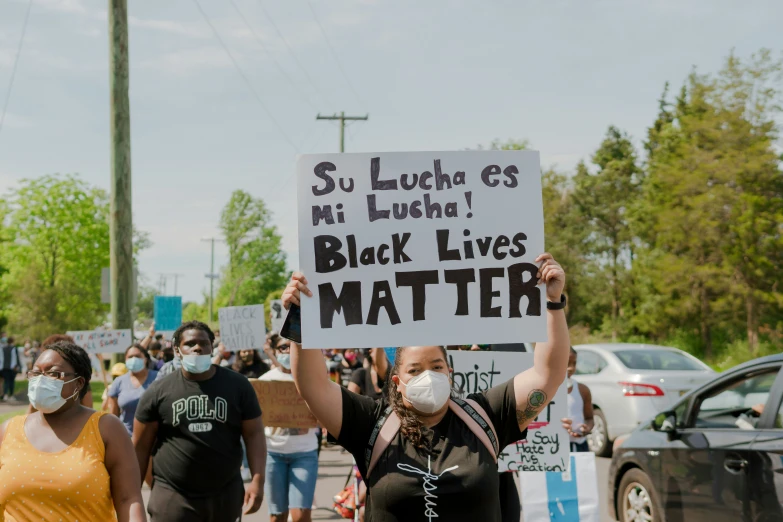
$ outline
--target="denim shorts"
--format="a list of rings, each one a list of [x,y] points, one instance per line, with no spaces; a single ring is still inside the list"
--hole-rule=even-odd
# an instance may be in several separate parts
[[[287,454],[269,452],[267,458],[265,488],[265,496],[268,501],[270,516],[286,512],[290,509],[311,509],[312,507],[318,472],[318,454],[316,449],[311,451]]]

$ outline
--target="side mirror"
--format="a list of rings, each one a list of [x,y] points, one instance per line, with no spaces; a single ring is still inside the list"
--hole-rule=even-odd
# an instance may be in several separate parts
[[[676,432],[676,415],[674,411],[665,411],[667,412],[662,412],[656,415],[652,423],[652,428],[656,431],[672,434]]]

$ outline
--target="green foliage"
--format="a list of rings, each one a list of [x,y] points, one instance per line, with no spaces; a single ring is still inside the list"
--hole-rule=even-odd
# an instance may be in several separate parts
[[[272,326],[271,323],[271,301],[276,299],[280,299],[284,291],[284,288],[280,288],[280,289],[270,292],[267,297],[264,303],[265,316],[265,323],[267,330],[271,331]]]
[[[90,187],[73,175],[59,176],[48,175],[37,179],[23,180],[8,198],[7,237],[12,238],[0,254],[0,263],[8,270],[3,276],[3,287],[10,299],[6,309],[10,330],[33,338],[42,338],[52,333],[75,329],[93,328],[105,319],[107,306],[100,303],[100,285],[101,269],[109,264],[109,204],[107,194],[102,190]]]
[[[547,248],[567,268],[569,304],[567,311],[573,343],[617,341],[658,343],[682,348],[721,369],[769,353],[779,352],[783,343],[783,291],[779,282],[783,267],[783,175],[779,151],[774,147],[778,138],[783,64],[764,50],[743,61],[731,54],[717,75],[691,74],[674,99],[669,99],[668,83],[658,103],[659,111],[644,142],[645,162],[639,161],[630,137],[612,126],[588,164],[580,162],[572,178],[549,169],[542,177]],[[496,140],[491,148],[505,148]]]
[[[263,201],[241,190],[236,190],[221,213],[220,226],[229,250],[229,263],[223,270],[216,302],[218,306],[237,306],[264,303],[269,293],[284,287],[286,282],[286,258],[281,246],[282,239],[275,226],[271,222],[271,217]]]

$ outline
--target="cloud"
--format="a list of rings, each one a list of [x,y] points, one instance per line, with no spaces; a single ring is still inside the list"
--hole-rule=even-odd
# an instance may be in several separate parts
[[[188,24],[167,20],[144,19],[133,16],[128,16],[128,22],[131,27],[149,29],[192,38],[203,39],[211,37],[211,33],[204,28],[198,27],[192,24]]]
[[[162,54],[154,58],[142,61],[140,66],[145,69],[158,70],[178,74],[186,74],[206,69],[223,68],[228,68],[232,66],[231,60],[221,48],[215,47],[196,47]]]
[[[18,129],[23,128],[29,128],[34,127],[34,123],[32,119],[18,114],[11,113],[6,113],[4,123],[4,128],[14,128]]]

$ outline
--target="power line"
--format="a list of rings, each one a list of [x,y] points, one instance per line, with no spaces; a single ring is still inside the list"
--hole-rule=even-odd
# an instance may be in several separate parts
[[[306,95],[303,94],[292,79],[278,61],[266,47],[257,33],[248,21],[246,17],[238,7],[234,0],[229,0],[234,9],[242,20],[247,28],[250,30],[255,40],[261,47],[265,53],[274,63],[280,72],[288,81],[297,93],[311,108],[315,109],[315,106]]]
[[[259,6],[267,20],[272,26],[283,43],[291,55],[294,61],[304,74],[308,81],[315,91],[319,93],[322,98],[326,101],[328,105],[334,105],[331,101],[319,88],[297,57],[271,16],[262,4],[262,0],[258,0]]]
[[[280,133],[293,148],[296,152],[300,152],[298,148],[292,140],[283,129],[279,122],[274,117],[264,102],[259,94],[255,89],[249,79],[242,70],[237,61],[234,57],[205,12],[198,0],[193,0],[205,21],[211,28],[215,37],[232,62],[235,68],[264,111],[277,128]]]
[[[353,86],[346,73],[336,53],[333,48],[327,35],[310,1],[311,0],[307,0],[308,6],[323,36],[328,48],[330,51],[340,71],[348,86],[361,106],[366,106],[361,97]]]
[[[9,81],[8,89],[5,98],[2,114],[0,114],[0,134],[2,131],[5,119],[16,74],[26,32],[33,2],[33,0],[29,0],[23,23],[22,29],[12,70]]]

